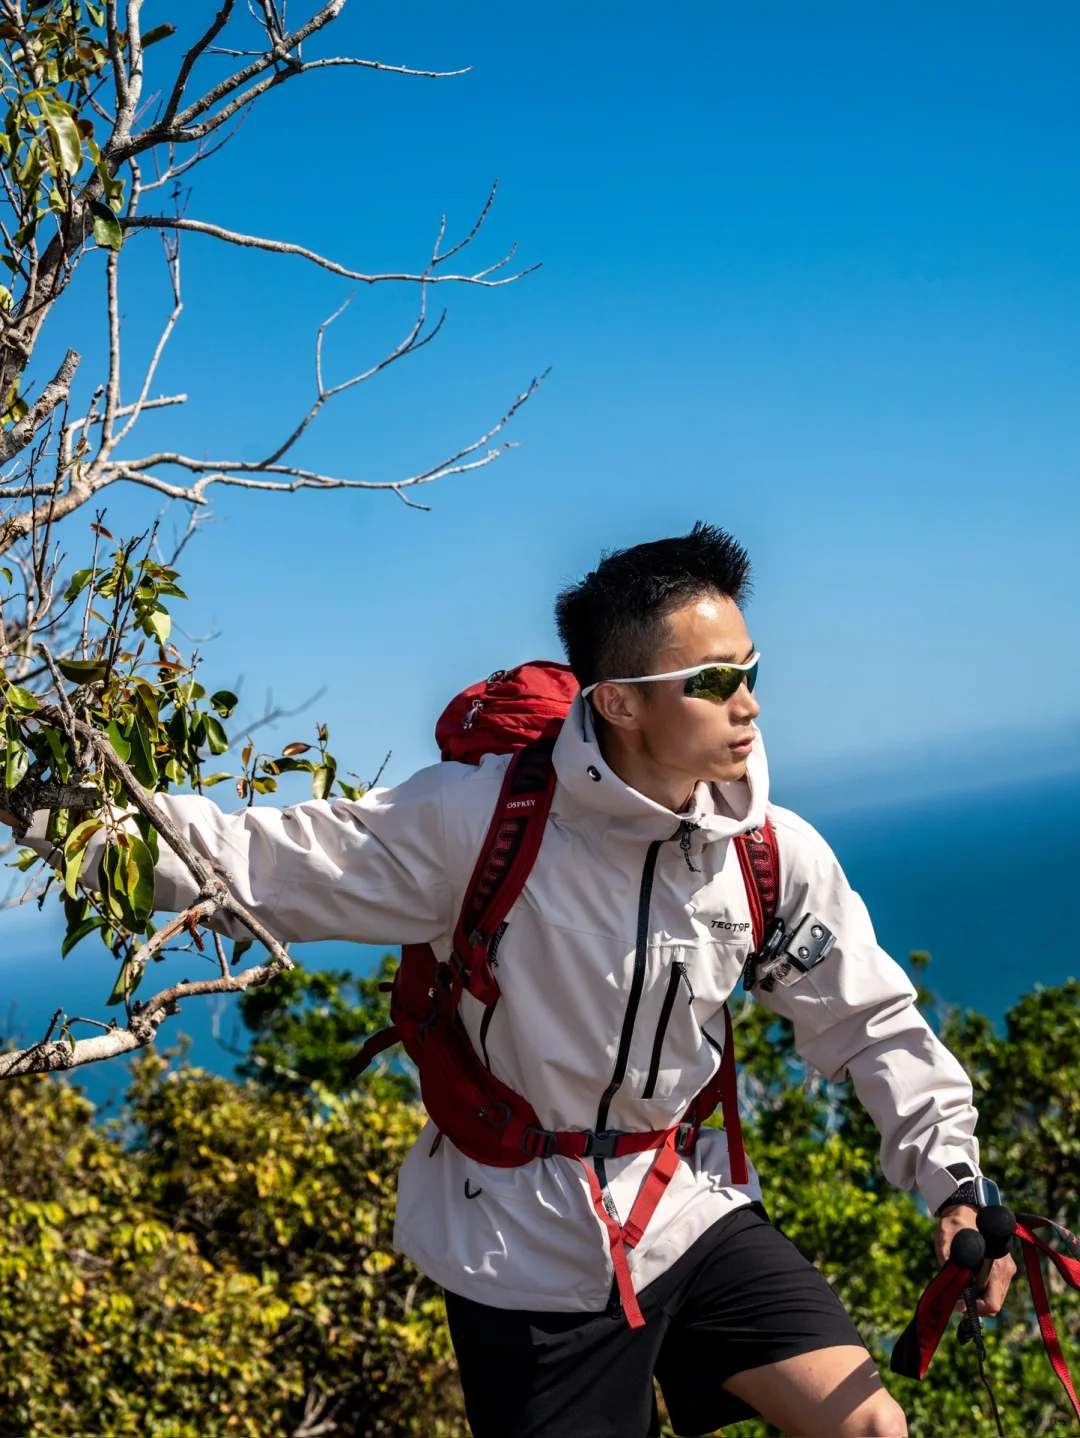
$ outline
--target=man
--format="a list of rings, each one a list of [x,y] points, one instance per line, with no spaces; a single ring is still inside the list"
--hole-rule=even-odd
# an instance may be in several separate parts
[[[936,1253],[943,1262],[956,1231],[975,1224],[979,1168],[970,1082],[918,1013],[908,978],[876,945],[868,916],[823,840],[800,818],[771,804],[753,689],[758,660],[741,611],[750,573],[746,552],[726,533],[699,523],[689,535],[616,552],[558,598],[557,621],[570,664],[581,688],[553,750],[557,785],[540,853],[498,947],[499,1005],[487,1012],[467,993],[459,1009],[470,1038],[496,1076],[526,1097],[548,1129],[647,1131],[672,1126],[719,1065],[722,1006],[740,983],[751,947],[748,898],[733,840],[771,820],[780,854],[778,914],[790,928],[808,915],[836,937],[826,957],[792,984],[755,987],[759,1000],[794,1024],[798,1051],[832,1081],[848,1075],[880,1131],[884,1174],[940,1214]],[[395,1241],[443,1288],[471,1425],[476,1438],[642,1438],[658,1432],[652,1377],[658,1378],[678,1434],[703,1434],[758,1412],[789,1435],[905,1435],[906,1425],[831,1288],[766,1219],[756,1175],[739,1188],[732,1183],[724,1133],[707,1127],[677,1168],[628,1262],[645,1326],[630,1328],[617,1301],[610,1250],[579,1161],[555,1156],[510,1168],[483,1167],[427,1128],[402,1166]],[[182,832],[226,870],[240,899],[282,940],[428,943],[446,961],[458,912],[497,800],[508,756],[470,766],[445,762],[364,798],[224,814],[204,797],[163,797],[159,802]],[[609,1210],[625,1219],[656,1155],[591,1159]],[[194,896],[188,873],[168,854],[158,870],[157,905],[178,910]],[[980,1309],[997,1313],[1015,1268],[1004,1258],[990,1271]],[[822,692],[833,662],[822,647]]]

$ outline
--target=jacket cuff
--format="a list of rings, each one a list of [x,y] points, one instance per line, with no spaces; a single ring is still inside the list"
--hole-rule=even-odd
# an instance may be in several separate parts
[[[961,1186],[961,1181],[943,1165],[923,1178],[919,1185],[919,1190],[931,1214],[935,1215],[938,1209]],[[971,1168],[971,1177],[977,1177],[981,1175],[978,1159],[969,1154],[957,1153],[948,1157],[949,1162],[964,1163]]]

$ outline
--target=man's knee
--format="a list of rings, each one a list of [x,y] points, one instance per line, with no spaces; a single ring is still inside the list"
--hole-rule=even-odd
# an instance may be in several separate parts
[[[850,1438],[908,1438],[908,1429],[904,1413],[899,1404],[883,1389],[861,1408],[857,1428],[845,1429],[845,1435],[850,1434]]]

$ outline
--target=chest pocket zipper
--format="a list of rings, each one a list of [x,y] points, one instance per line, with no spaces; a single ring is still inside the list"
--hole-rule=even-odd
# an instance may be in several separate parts
[[[678,992],[681,984],[685,984],[688,995],[688,1002],[693,1002],[694,995],[687,972],[686,966],[683,962],[676,960],[671,963],[669,982],[665,994],[655,1036],[647,1079],[642,1094],[643,1100],[652,1098],[655,1090],[666,1032]]]

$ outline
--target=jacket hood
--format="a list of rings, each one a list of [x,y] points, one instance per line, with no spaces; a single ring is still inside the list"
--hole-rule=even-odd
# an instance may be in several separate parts
[[[689,808],[678,814],[631,788],[606,763],[596,737],[591,707],[576,695],[555,745],[553,760],[560,787],[579,805],[618,822],[614,827],[646,839],[669,838],[684,820],[697,827],[701,842],[725,839],[759,827],[765,821],[768,796],[768,767],[760,731],[755,726],[755,741],[749,757],[745,779],[729,783],[713,784],[702,781],[696,786]]]

